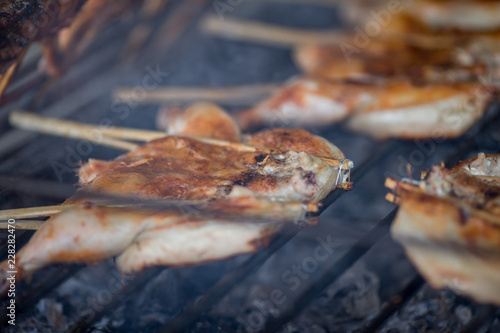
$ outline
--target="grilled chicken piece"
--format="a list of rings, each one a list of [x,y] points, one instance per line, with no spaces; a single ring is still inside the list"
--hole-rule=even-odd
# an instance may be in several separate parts
[[[363,94],[360,86],[352,84],[338,84],[319,79],[298,78],[289,82],[269,98],[250,109],[236,114],[236,120],[240,127],[244,130],[260,127],[287,127],[314,126],[330,124],[343,120],[353,111],[370,99],[369,94]]]
[[[490,46],[499,45],[488,38],[473,41],[453,48],[431,49],[411,46],[406,43],[374,40],[368,47],[361,49],[356,48],[350,49],[354,39],[352,36],[346,36],[345,43],[333,46],[321,45],[307,45],[299,46],[295,51],[295,59],[297,64],[307,75],[334,80],[347,80],[365,82],[378,82],[396,79],[407,79],[416,82],[434,83],[476,81],[481,77],[491,75],[495,78],[500,78],[500,68],[495,66],[495,59],[500,57],[500,47],[495,49]]]
[[[379,92],[375,96],[373,103],[354,113],[347,121],[347,126],[352,130],[368,134],[379,139],[394,137],[407,139],[446,138],[457,138],[467,131],[473,124],[483,116],[492,97],[490,90],[479,83],[450,85],[442,84],[431,84],[420,86],[415,86],[411,84],[392,84],[388,86],[378,88]]]
[[[197,103],[184,110],[178,108],[166,107],[159,111],[157,117],[157,127],[171,135],[176,134],[191,135],[217,139],[235,142],[240,142],[240,129],[231,117],[223,110],[217,106],[211,103]]]
[[[242,253],[253,252],[266,245],[273,233],[279,229],[279,224],[261,223],[227,220],[227,219],[203,217],[175,212],[138,210],[123,208],[115,208],[86,205],[78,205],[64,211],[48,220],[35,234],[27,245],[17,253],[18,274],[27,278],[35,271],[47,265],[57,263],[71,263],[92,264],[116,256],[118,268],[122,273],[133,273],[154,265],[178,265],[200,263],[212,260],[225,258]]]
[[[271,130],[243,137],[244,144],[213,140],[215,131],[207,129],[207,124],[199,121],[206,118],[200,110],[205,110],[209,116],[220,116],[220,123],[211,123],[213,127],[232,128],[233,120],[214,106],[200,104],[189,109],[172,128],[176,135],[153,141],[112,161],[91,160],[80,168],[80,187],[76,196],[63,203],[67,208],[43,224],[30,241],[16,256],[19,274],[29,276],[36,270],[49,264],[66,262],[91,263],[117,256],[117,265],[122,272],[131,273],[153,265],[170,265],[193,264],[255,251],[267,243],[270,238],[283,224],[304,220],[307,211],[314,211],[329,192],[337,188],[351,188],[349,181],[349,169],[332,161],[345,158],[339,149],[325,140],[302,130]],[[96,194],[160,200],[165,203],[170,202],[168,209],[148,206],[141,210],[129,207],[104,207],[104,199]],[[208,140],[192,136],[197,126]],[[234,138],[234,132],[227,137]]]
[[[485,155],[481,154],[450,169],[440,166],[435,166],[418,185],[395,181],[391,179],[387,180],[388,187],[392,188],[397,196],[396,201],[400,207],[392,227],[392,236],[403,245],[408,256],[429,283],[436,288],[450,288],[457,292],[471,297],[480,302],[500,304],[500,155]]]
[[[312,153],[290,150],[281,150],[279,140],[272,149],[276,152],[269,154],[266,150],[242,151],[232,146],[226,147],[206,143],[190,137],[172,136],[152,141],[139,148],[112,161],[91,160],[80,169],[80,184],[85,187],[81,190],[118,195],[125,194],[142,198],[200,200],[225,197],[235,185],[244,186],[257,195],[271,197],[275,200],[292,201],[307,201],[318,202],[335,187],[338,165],[333,166]],[[281,140],[285,141],[293,137],[297,141],[302,139],[318,143],[317,147],[310,148],[317,154],[320,150],[321,157],[344,159],[343,154],[336,148],[317,139],[311,134],[302,130],[275,130],[267,133]],[[328,155],[323,155],[324,151],[329,151]]]
[[[420,86],[405,82],[393,82],[377,85],[367,85],[347,83],[338,83],[317,79],[300,79],[290,83],[267,100],[253,108],[236,115],[237,122],[245,129],[260,126],[286,126],[325,125],[348,119],[347,126],[353,130],[370,134],[377,138],[398,137],[408,139],[421,139],[435,136],[452,138],[460,136],[478,119],[482,116],[491,97],[491,93],[479,83],[449,85],[441,84],[429,84]]]

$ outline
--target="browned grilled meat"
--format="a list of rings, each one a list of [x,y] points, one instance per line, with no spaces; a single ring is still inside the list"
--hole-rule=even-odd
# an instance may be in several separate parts
[[[31,19],[37,14],[41,12],[41,7],[36,0],[27,0],[23,1],[0,1],[0,72],[2,72],[15,61],[23,48],[27,45],[30,40],[30,36],[28,35],[31,31]]]
[[[94,263],[107,258],[116,257],[119,270],[128,274],[153,265],[171,265],[194,264],[258,250],[282,224],[304,219],[305,212],[317,209],[319,203],[332,191],[339,188],[352,189],[348,170],[341,169],[346,161],[343,153],[331,143],[304,130],[276,129],[239,137],[239,130],[229,116],[213,105],[203,103],[191,107],[185,115],[181,114],[170,129],[171,136],[152,141],[112,161],[91,160],[80,168],[80,193],[116,195],[175,202],[177,208],[169,210],[147,210],[128,207],[104,206],[100,198],[72,197],[62,207],[63,211],[47,220],[30,241],[16,256],[19,276],[26,276],[48,264],[65,262]],[[193,212],[181,210],[182,206],[193,202],[197,204]],[[236,128],[236,133],[231,130],[218,134],[216,128]],[[219,122],[203,123],[200,119],[218,118]],[[0,265],[0,282],[5,268],[5,262]],[[235,140],[221,144],[217,139]],[[195,136],[194,129],[199,129],[200,136]]]
[[[400,207],[392,227],[392,236],[403,245],[408,256],[428,282],[435,288],[450,288],[459,293],[467,295],[480,302],[500,304],[500,155],[486,155],[481,152],[478,156],[461,163],[450,169],[440,166],[435,166],[426,174],[424,179],[416,184],[388,179],[386,185],[394,190],[396,197],[395,201]]]
[[[86,0],[59,1],[55,0],[28,1],[0,1],[0,72],[5,71],[9,66],[15,62],[25,46],[34,41],[53,38],[60,29],[69,25]]]

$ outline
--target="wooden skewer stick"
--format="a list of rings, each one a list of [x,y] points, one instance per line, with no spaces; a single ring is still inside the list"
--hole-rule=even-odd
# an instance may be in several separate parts
[[[314,43],[321,44],[334,44],[344,40],[345,34],[338,31],[325,31],[319,32],[316,30],[310,30],[287,28],[269,24],[226,18],[222,20],[218,17],[214,15],[207,15],[201,22],[201,27],[203,31],[213,35],[226,37],[230,39],[254,41],[278,45],[291,46]]]
[[[18,56],[17,60],[11,65],[9,67],[3,74],[0,74],[0,98],[2,97],[9,84],[17,69],[23,60],[27,52],[31,45],[31,42],[29,42],[20,53]]]
[[[14,209],[4,210],[0,210],[0,221],[6,221],[9,219],[21,219],[34,218],[45,217],[53,215],[59,213],[63,209],[63,206],[57,205],[52,206],[34,207]],[[65,205],[64,208],[71,206],[69,205]]]
[[[24,111],[15,111],[11,113],[9,118],[11,125],[24,129],[55,135],[84,139],[96,143],[126,150],[133,150],[137,148],[137,144],[114,139],[119,138],[125,140],[146,141],[168,137],[166,133],[158,131],[153,131],[114,127],[104,128],[94,125],[83,124],[81,123],[42,116]],[[273,149],[256,147],[240,143],[226,141],[192,136],[186,136],[201,142],[221,147],[225,147],[242,152],[259,152],[265,154],[274,154],[281,152],[277,149]],[[334,166],[339,166],[341,161],[327,157],[317,157]],[[342,163],[342,170],[348,170],[354,167],[352,161],[346,161],[346,163]]]
[[[120,88],[115,91],[113,97],[120,101],[131,101],[139,103],[162,103],[176,101],[206,101],[229,102],[239,102],[257,98],[257,97],[269,95],[282,85],[276,84],[262,84],[258,85],[254,85],[220,88],[159,88],[151,90],[142,91],[138,96],[135,88]]]
[[[414,184],[403,181],[399,181],[389,177],[385,179],[385,187],[397,192],[398,189],[401,189],[413,192],[419,192],[420,190],[419,186]]]
[[[37,230],[42,226],[45,221],[43,220],[16,220],[14,224],[10,224],[6,222],[0,222],[0,229],[9,229],[14,228],[11,226],[14,226],[15,230]]]
[[[397,187],[398,183],[398,181],[393,178],[389,177],[387,178],[386,179],[384,185],[386,188],[390,188],[389,189],[394,191]]]
[[[132,143],[115,139],[112,137],[120,137],[120,131],[114,131],[115,135],[106,135],[106,129],[101,127],[82,124],[74,122],[51,118],[44,117],[33,113],[19,111],[15,111],[10,114],[9,120],[11,125],[18,128],[48,134],[86,140],[97,144],[130,151],[136,149],[139,145]],[[136,133],[127,133],[132,136]],[[143,132],[139,135],[145,135]]]
[[[293,46],[308,44],[338,44],[344,41],[352,42],[352,34],[338,31],[340,30],[330,31],[306,30],[302,29],[286,28],[280,26],[242,20],[225,18],[223,21],[218,17],[214,15],[208,15],[201,21],[201,26],[202,30],[209,34],[234,40],[251,41],[262,43],[267,43],[276,45]],[[430,35],[404,32],[400,33],[388,32],[382,32],[377,38],[387,41],[400,41],[404,40],[408,44],[425,48],[438,49],[452,47],[456,42],[455,38],[443,35]]]
[[[10,82],[10,81],[18,66],[19,62],[15,62],[17,63],[12,64],[4,73],[0,74],[0,97],[2,97]]]
[[[396,196],[392,193],[387,193],[385,197],[386,200],[397,205],[399,205],[400,201],[400,198]]]

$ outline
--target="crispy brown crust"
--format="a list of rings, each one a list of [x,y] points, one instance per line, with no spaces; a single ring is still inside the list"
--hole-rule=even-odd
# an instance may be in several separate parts
[[[253,146],[260,147],[275,147],[283,151],[287,151],[292,150],[305,152],[312,155],[320,157],[328,157],[338,159],[344,159],[345,157],[343,153],[337,148],[324,139],[314,135],[302,129],[276,129],[272,130],[264,130],[247,137],[246,143]]]
[[[436,166],[429,172],[424,180],[418,185],[388,181],[387,185],[393,189],[398,198],[397,202],[400,207],[391,230],[393,237],[401,242],[410,258],[431,285],[437,288],[448,287],[482,302],[500,304],[500,213],[498,209],[500,194],[499,185],[474,174],[474,169],[497,160],[500,155],[481,155],[460,163],[449,170]]]

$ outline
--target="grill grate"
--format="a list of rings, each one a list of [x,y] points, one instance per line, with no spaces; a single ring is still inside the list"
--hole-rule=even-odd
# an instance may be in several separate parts
[[[38,89],[44,80],[39,76],[34,76],[26,82],[19,80],[16,87],[0,102],[0,122],[12,108],[29,105],[38,106],[46,114],[78,118],[88,121],[95,121],[101,115],[95,110],[109,102],[106,97],[114,86],[122,82],[124,77],[131,76],[137,79],[141,74],[131,68],[129,73],[123,73],[125,62],[116,65],[111,63],[120,44],[121,33],[111,32],[88,53],[95,56],[83,60],[61,83],[53,82],[42,89],[51,98],[44,98],[40,95],[28,98],[29,102],[19,99]],[[263,268],[273,255],[279,255],[292,240],[302,236],[301,229],[288,228],[274,239],[268,248],[233,265],[229,273],[220,275],[210,288],[192,296],[193,301],[181,308],[164,323],[152,330],[162,332],[184,332],[189,330],[226,296],[241,286],[243,282]],[[267,332],[279,331],[286,324],[296,319],[320,293],[329,287],[387,235],[396,209],[374,224],[372,229],[360,237],[336,261],[323,263],[319,273],[307,281],[306,285],[277,314],[270,317],[260,329]],[[45,163],[41,163],[29,173],[30,177],[47,178],[48,160],[63,160],[65,153],[61,139],[43,138],[36,142],[28,141],[38,136],[10,130],[0,137],[0,155],[8,157],[0,163],[0,170],[6,173],[25,163],[31,163],[33,154],[42,149],[48,153]],[[160,63],[172,61],[172,76],[177,75],[175,58],[199,50],[191,46],[201,38],[196,31],[198,13],[209,3],[194,0],[183,5],[181,1],[174,2],[167,10],[168,22],[157,29],[163,34],[175,29],[168,38],[168,48],[170,55]],[[395,159],[398,151],[409,152],[415,148],[412,144],[393,140],[381,143],[348,133],[337,127],[320,133],[341,146],[352,147],[347,141],[360,141],[368,147],[359,157],[362,162],[352,173],[351,179],[356,185],[365,185],[373,181],[369,176],[373,170],[384,168],[383,164]],[[485,118],[468,132],[462,139],[443,144],[441,153],[426,157],[424,166],[446,157],[446,164],[451,165],[475,150],[481,150],[485,146],[481,139],[498,128],[500,118],[496,109],[491,109]],[[102,318],[113,315],[114,310],[139,293],[142,286],[149,284],[165,271],[181,271],[175,268],[154,268],[141,273],[111,298],[106,307],[95,313],[91,320],[77,316],[69,330],[73,332],[91,330]],[[51,272],[41,272],[41,280],[27,287],[18,299],[18,313],[28,316],[37,303],[85,268],[81,266],[65,265],[54,268]],[[406,276],[405,283],[395,290],[381,308],[369,318],[363,318],[358,326],[360,332],[369,332],[383,328],[389,318],[405,306],[425,284],[421,277],[414,274]],[[180,64],[180,70],[198,67],[189,60],[216,57],[220,53],[230,57],[243,57],[245,62],[250,55],[260,55],[266,52],[261,46],[236,45],[239,43],[218,41],[208,45],[213,50],[198,57],[192,57]],[[24,186],[10,184],[0,180],[3,195],[2,201],[3,207],[26,205],[26,194],[35,185],[24,179]],[[491,324],[497,309],[487,306],[477,306],[471,320],[461,328],[461,332],[475,332],[482,326]],[[325,200],[321,217],[327,220],[329,207],[338,208],[340,199],[346,199],[345,191],[335,191]],[[48,179],[43,186],[53,184],[56,192],[64,199],[71,190]],[[243,4],[237,11],[250,7],[253,13],[262,14],[262,8],[269,4]],[[288,51],[275,50],[275,54],[281,62],[287,62]],[[214,85],[229,81],[227,71],[225,76],[212,78]],[[95,148],[94,152],[98,157],[109,158],[109,152]],[[104,81],[108,89],[93,88],[94,83]],[[26,240],[31,236],[31,232],[24,232],[17,238]],[[134,115],[127,121],[132,124],[142,116]],[[243,51],[246,56],[235,55],[227,50]],[[177,79],[180,84],[190,82],[191,77]],[[66,313],[78,313],[77,309],[67,306]],[[40,191],[34,196],[45,198],[47,193]],[[9,199],[12,193],[23,195],[16,198]],[[224,59],[216,59],[217,64],[225,64]],[[71,97],[64,99],[60,96],[72,93]],[[27,71],[21,70],[20,76],[27,75]],[[70,82],[69,88],[64,89],[64,84]],[[149,55],[145,64],[151,64]],[[21,173],[20,181],[27,176]],[[60,87],[64,93],[56,93]],[[349,157],[349,149],[343,149]],[[139,112],[148,112],[146,107]],[[497,150],[499,142],[495,136]],[[7,317],[1,312],[2,320]],[[99,73],[105,67],[105,73]],[[91,68],[90,75],[86,68]]]

